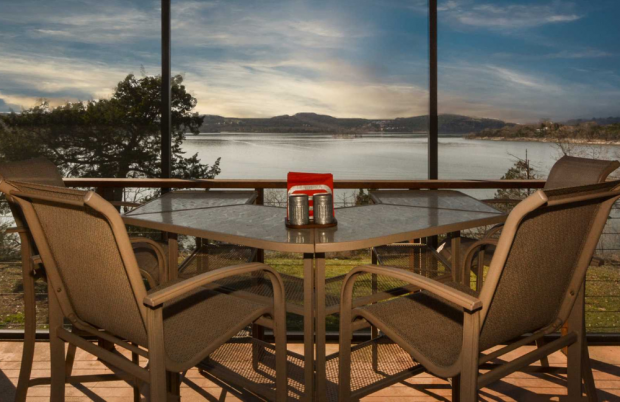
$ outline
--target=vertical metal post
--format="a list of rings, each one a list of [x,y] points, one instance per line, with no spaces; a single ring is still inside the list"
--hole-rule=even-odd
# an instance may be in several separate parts
[[[438,78],[437,45],[437,0],[429,0],[429,123],[428,146],[428,180],[438,179]]]
[[[162,56],[161,86],[161,178],[171,178],[171,0],[161,0],[161,58]],[[162,189],[163,193],[169,191],[169,189]]]

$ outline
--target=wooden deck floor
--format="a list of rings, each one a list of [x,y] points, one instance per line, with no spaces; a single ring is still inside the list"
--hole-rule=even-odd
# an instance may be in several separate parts
[[[566,392],[564,376],[524,373],[517,373],[480,391],[480,399],[484,401],[543,401],[556,400]],[[364,398],[365,401],[398,401],[402,402],[425,401],[450,401],[451,390],[449,383],[428,374],[422,374]],[[589,348],[600,401],[620,401],[620,347],[599,346]],[[119,381],[84,384],[79,386],[66,385],[66,401],[132,401],[133,391],[127,383]],[[13,401],[19,370],[22,346],[21,342],[0,342],[0,401]],[[235,401],[244,397],[232,390],[225,390],[200,375],[196,370],[191,370],[187,376],[190,382],[182,384],[182,400],[186,402],[202,400],[215,401]],[[74,374],[96,374],[110,372],[91,355],[82,351],[78,351],[74,367]],[[49,348],[47,343],[37,343],[33,377],[49,376]],[[37,386],[29,390],[29,401],[49,401],[49,386]],[[566,358],[559,352],[549,357],[552,366],[566,366]],[[527,347],[506,356],[507,361],[525,352]],[[291,350],[302,353],[302,345],[290,345]],[[328,345],[330,352],[336,349],[337,345]]]

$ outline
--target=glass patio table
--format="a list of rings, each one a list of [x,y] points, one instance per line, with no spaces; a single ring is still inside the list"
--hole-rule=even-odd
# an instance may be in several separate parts
[[[297,399],[318,400],[333,400],[337,395],[337,356],[326,356],[326,317],[339,311],[339,287],[343,277],[326,278],[325,253],[349,251],[451,233],[453,256],[451,262],[453,279],[465,282],[469,280],[461,271],[458,250],[460,231],[505,222],[505,214],[475,199],[457,191],[373,191],[373,205],[336,209],[338,226],[326,229],[287,229],[284,223],[286,208],[249,204],[233,197],[222,197],[216,205],[204,197],[205,192],[192,192],[199,195],[178,199],[172,192],[123,216],[125,223],[166,232],[168,240],[170,267],[178,267],[177,235],[186,235],[260,249],[303,254],[303,278],[284,275],[287,311],[303,316],[304,340],[304,356],[292,354],[288,358],[299,370],[289,370],[289,394]],[[255,298],[267,296],[263,284],[252,286],[249,291],[238,291],[234,294]],[[394,292],[374,292],[371,296],[360,298],[360,303],[374,302],[394,296]],[[224,376],[231,373],[222,361],[218,372]],[[177,278],[178,269],[169,269],[168,280]],[[401,290],[406,293],[417,290],[404,286]],[[253,367],[257,365],[257,357],[253,357]],[[333,292],[327,293],[328,288],[335,288]],[[262,393],[258,388],[252,392]]]

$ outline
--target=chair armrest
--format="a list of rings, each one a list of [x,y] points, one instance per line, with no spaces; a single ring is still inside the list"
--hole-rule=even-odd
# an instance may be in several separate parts
[[[464,263],[464,267],[471,267],[471,266],[476,250],[482,247],[489,245],[497,246],[499,240],[490,238],[484,238],[472,244],[467,250],[465,254]]]
[[[449,301],[468,311],[473,312],[482,308],[482,301],[477,298],[450,287],[440,282],[411,272],[396,268],[380,267],[373,265],[358,266],[350,272],[344,279],[341,298],[341,303],[345,304],[343,299],[348,298],[348,290],[352,291],[353,284],[356,276],[362,273],[370,273],[395,278],[428,291]]]
[[[272,268],[267,265],[260,263],[247,263],[243,264],[222,268],[207,272],[179,282],[175,283],[160,290],[158,290],[148,295],[143,299],[143,303],[147,306],[153,308],[159,307],[164,303],[205,285],[224,278],[259,271],[265,271],[269,276],[274,288],[274,297],[281,298],[283,303],[284,289],[282,280],[279,274]],[[276,299],[276,303],[281,302]]]
[[[157,242],[151,239],[143,237],[131,237],[130,240],[132,244],[143,243],[149,245],[155,252],[158,262],[159,280],[162,281],[166,276],[166,270],[168,263],[166,256],[165,251],[161,245]],[[151,282],[155,279],[147,277],[147,281],[148,279],[151,286],[152,286]],[[141,270],[144,273],[149,274],[142,270]]]
[[[16,226],[18,227],[13,227],[5,229],[4,232],[7,233],[28,233],[28,229],[24,228],[26,227]]]
[[[502,230],[504,226],[504,223],[501,223],[494,226],[490,229],[484,234],[483,239],[488,239],[490,238]]]

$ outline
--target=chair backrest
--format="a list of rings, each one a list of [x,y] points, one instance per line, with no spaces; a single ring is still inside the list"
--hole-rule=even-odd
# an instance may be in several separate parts
[[[620,195],[620,181],[586,186],[552,190],[540,190],[523,201],[511,212],[502,231],[480,298],[483,302],[481,342],[482,349],[503,343],[523,334],[537,331],[550,326],[559,327],[568,317],[575,299],[584,281],[586,271],[612,206]]]
[[[49,160],[42,157],[21,161],[2,163],[0,165],[0,192],[7,194],[11,191],[8,182],[13,181],[26,182],[61,187],[65,187],[62,176],[55,165]],[[9,206],[16,222],[19,225],[26,226],[20,210],[9,200]]]
[[[50,288],[57,296],[63,312],[76,326],[88,325],[107,330],[117,336],[146,346],[145,307],[141,304],[146,293],[128,235],[121,217],[114,207],[95,193],[20,182],[9,182],[14,189],[9,194],[20,206],[45,266]]]
[[[614,161],[567,156],[563,156],[553,165],[544,188],[546,190],[587,185],[604,182],[610,174],[620,166],[620,162]]]
[[[65,187],[62,176],[55,165],[49,160],[42,157],[32,159],[14,162],[9,162],[0,164],[0,177],[8,181],[16,181],[62,187]]]

